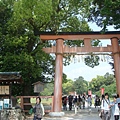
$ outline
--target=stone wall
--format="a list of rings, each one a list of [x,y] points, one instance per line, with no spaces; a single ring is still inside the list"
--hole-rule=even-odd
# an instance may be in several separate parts
[[[1,113],[1,119],[0,120],[28,120],[24,113],[21,109],[11,109],[7,110],[2,110]]]

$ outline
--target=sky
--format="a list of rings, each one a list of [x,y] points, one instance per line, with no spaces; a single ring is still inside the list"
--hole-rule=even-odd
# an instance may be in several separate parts
[[[99,66],[95,66],[94,68],[88,67],[83,61],[83,59],[84,55],[83,57],[79,56],[80,57],[76,56],[76,61],[73,59],[70,64],[71,65],[65,66],[63,66],[63,71],[67,76],[68,80],[69,79],[75,80],[75,78],[79,78],[77,77],[82,76],[85,80],[90,81],[94,78],[95,78],[98,76],[96,75],[103,76],[108,72],[111,74],[113,74],[112,69],[110,68],[112,68],[109,63],[109,62],[111,59],[107,56],[100,55],[100,62]],[[94,31],[100,31],[101,29],[100,27],[96,27],[98,26],[94,23],[89,23],[90,28]],[[105,41],[100,41],[102,42],[102,46],[106,46],[108,45],[106,44],[111,45],[111,41],[109,40],[103,40]],[[115,30],[111,25],[109,28],[108,26],[108,31],[115,31]]]

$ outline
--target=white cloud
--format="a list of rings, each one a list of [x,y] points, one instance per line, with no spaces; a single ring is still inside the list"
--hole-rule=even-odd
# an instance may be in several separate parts
[[[93,78],[96,78],[97,75],[101,75],[102,77],[104,75],[108,72],[112,74],[113,74],[111,68],[111,67],[108,63],[104,62],[100,62],[100,65],[93,68],[87,66],[83,63],[74,63],[76,64],[72,63],[68,66],[64,66],[63,68],[63,72],[68,75],[66,76],[70,79],[75,80],[73,79],[80,77],[78,76],[82,76],[85,80],[89,81]]]

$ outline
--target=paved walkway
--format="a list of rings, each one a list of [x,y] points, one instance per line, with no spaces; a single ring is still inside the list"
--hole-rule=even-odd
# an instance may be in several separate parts
[[[92,108],[90,113],[89,111],[86,107],[86,109],[82,109],[78,110],[77,114],[76,115],[74,110],[70,111],[64,111],[65,113],[65,115],[61,117],[50,117],[49,115],[45,115],[42,120],[101,120],[98,115],[98,112],[96,108]],[[28,120],[34,120],[32,118]]]
[[[75,111],[67,111],[69,112],[65,112],[65,116],[61,117],[44,117],[43,120],[100,120],[100,119],[97,112],[95,113],[90,112],[92,113],[90,113],[86,111],[80,112],[79,111],[76,115],[74,112]]]

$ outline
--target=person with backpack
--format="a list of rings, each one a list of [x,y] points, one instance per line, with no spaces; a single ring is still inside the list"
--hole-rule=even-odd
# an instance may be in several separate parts
[[[101,111],[103,115],[102,116],[102,120],[110,120],[111,114],[110,107],[111,107],[108,93],[105,93],[105,97],[101,102]]]
[[[99,96],[96,95],[95,102],[95,108],[101,105],[100,99]]]
[[[42,103],[41,102],[41,98],[39,97],[36,98],[36,103],[34,107],[33,108],[34,116],[33,120],[41,120],[44,114],[44,108]]]

